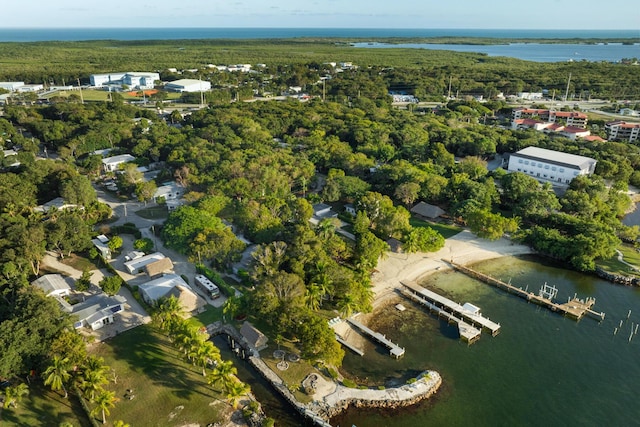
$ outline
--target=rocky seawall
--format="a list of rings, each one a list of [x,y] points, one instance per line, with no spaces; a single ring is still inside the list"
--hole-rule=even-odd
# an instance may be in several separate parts
[[[310,410],[326,419],[330,419],[350,407],[361,407],[394,409],[413,405],[435,394],[443,381],[437,371],[424,371],[414,382],[398,387],[381,390],[371,389],[356,389],[338,385],[334,392],[322,398],[307,405]]]
[[[596,275],[601,278],[616,284],[621,284],[627,286],[636,286],[634,287],[640,286],[640,278],[634,277],[619,275],[614,274],[597,267],[595,271]]]

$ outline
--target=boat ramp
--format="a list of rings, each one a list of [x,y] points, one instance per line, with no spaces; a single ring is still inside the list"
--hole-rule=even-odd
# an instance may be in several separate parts
[[[546,284],[541,288],[538,294],[530,292],[526,289],[519,288],[467,267],[450,261],[442,260],[450,265],[456,270],[465,274],[482,282],[506,291],[526,300],[537,304],[547,308],[552,311],[557,312],[575,320],[579,320],[587,314],[591,315],[599,320],[605,319],[605,312],[597,312],[591,309],[595,304],[595,298],[578,299],[576,295],[572,298],[568,299],[567,303],[559,304],[553,301],[557,293],[557,289]]]

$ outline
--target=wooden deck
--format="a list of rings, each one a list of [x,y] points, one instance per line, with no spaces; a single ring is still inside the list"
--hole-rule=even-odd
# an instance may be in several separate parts
[[[450,313],[471,325],[488,330],[494,336],[498,334],[500,330],[500,325],[492,321],[478,313],[471,312],[459,304],[434,292],[419,286],[412,282],[408,283],[402,282],[405,287],[425,300]]]
[[[357,321],[351,318],[348,318],[347,321],[359,330],[364,334],[368,336],[377,342],[383,345],[389,349],[391,356],[398,358],[404,355],[405,349],[399,346],[388,339],[384,335],[374,331]]]
[[[481,334],[481,330],[474,327],[461,319],[431,303],[425,299],[414,293],[404,290],[400,293],[406,297],[427,308],[431,313],[435,313],[438,317],[446,319],[450,324],[457,323],[460,339],[470,344],[472,344],[480,338]]]
[[[601,320],[606,316],[604,312],[599,313],[591,309],[595,304],[595,298],[579,299],[575,296],[569,299],[567,303],[559,304],[544,296],[536,294],[497,279],[469,268],[450,261],[442,260],[450,265],[456,270],[476,279],[482,282],[506,291],[526,300],[537,304],[576,320],[580,320],[585,314],[589,314]]]

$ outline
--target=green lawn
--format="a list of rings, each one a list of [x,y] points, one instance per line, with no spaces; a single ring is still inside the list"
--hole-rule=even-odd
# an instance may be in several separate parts
[[[61,423],[66,422],[78,427],[90,425],[90,423],[78,400],[71,394],[67,400],[62,392],[54,392],[43,385],[41,379],[32,380],[30,387],[30,394],[19,403],[18,408],[6,409],[0,409],[0,426],[6,427],[21,426],[45,426],[58,427]]]
[[[596,265],[611,273],[623,275],[640,277],[640,273],[634,271],[627,265],[618,260],[618,255],[616,254],[612,257],[605,260],[597,260]],[[640,270],[640,255],[632,245],[624,244],[618,248],[623,254],[624,261],[635,266]]]
[[[106,363],[118,373],[117,384],[111,383],[108,387],[121,399],[111,411],[110,422],[120,419],[135,427],[182,426],[189,424],[198,424],[202,426],[219,421],[232,409],[220,394],[213,391],[201,374],[201,370],[185,363],[182,356],[172,345],[166,337],[160,334],[151,325],[144,325],[121,334],[102,344],[97,344],[90,352],[104,358]],[[127,390],[133,390],[134,399],[130,400],[126,398]]]
[[[89,259],[85,257],[73,254],[65,258],[60,261],[64,264],[74,268],[80,271],[84,271],[85,269],[92,270],[96,270],[100,268],[96,265]]]
[[[428,227],[438,232],[446,239],[452,237],[460,232],[464,229],[453,225],[449,225],[438,223],[433,223],[422,220],[412,217],[410,220],[410,225],[414,227]]]

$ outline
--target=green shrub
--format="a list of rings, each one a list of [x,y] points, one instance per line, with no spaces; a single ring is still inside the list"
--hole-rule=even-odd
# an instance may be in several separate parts
[[[338,372],[334,369],[332,368],[328,368],[327,370],[330,377],[335,380],[338,378]]]
[[[407,383],[408,384],[412,384],[416,382],[417,380],[416,378],[412,378],[408,380]]]
[[[381,385],[380,384],[377,388],[379,389],[377,390],[385,390],[386,388],[385,386]]]
[[[354,381],[345,378],[342,382],[345,387],[352,388],[358,388],[358,386]]]

